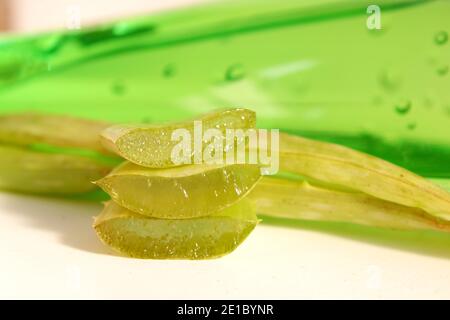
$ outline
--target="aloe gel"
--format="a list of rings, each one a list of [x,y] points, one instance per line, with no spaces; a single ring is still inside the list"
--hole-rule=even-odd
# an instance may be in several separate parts
[[[101,134],[101,138],[104,146],[111,151],[136,164],[148,167],[159,168],[176,166],[184,163],[174,163],[173,150],[179,142],[173,134],[178,130],[182,130],[189,138],[188,146],[191,151],[186,157],[187,163],[203,162],[203,152],[204,148],[203,144],[197,147],[195,141],[197,134],[200,142],[204,142],[203,131],[210,129],[218,130],[224,136],[227,129],[236,129],[245,130],[255,128],[256,122],[256,113],[248,109],[236,108],[227,110],[213,112],[205,115],[197,119],[180,122],[157,125],[140,124],[134,125],[114,125],[105,129]],[[200,156],[200,161],[195,160]],[[198,128],[200,132],[196,132]]]
[[[110,195],[113,200],[122,206],[142,215],[160,218],[176,218],[180,219],[206,216],[230,206],[246,196],[260,179],[260,166],[246,164],[224,165],[192,165],[162,169],[152,169],[138,166],[129,162],[125,162],[105,177],[95,183]]]
[[[102,213],[95,219],[94,227],[98,235],[103,242],[117,251],[130,257],[152,259],[208,259],[220,257],[233,251],[241,244],[254,228],[258,222],[251,204],[245,199],[232,206],[207,217],[202,217],[191,219],[158,219],[142,216],[119,206],[113,202],[107,203]]]

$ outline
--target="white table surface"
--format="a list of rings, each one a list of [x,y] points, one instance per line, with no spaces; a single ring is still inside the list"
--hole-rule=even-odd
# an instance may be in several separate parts
[[[132,259],[118,256],[100,243],[91,227],[92,219],[101,209],[101,205],[0,193],[0,298],[49,298],[166,299],[243,299],[378,298],[450,298],[450,237],[423,234],[381,233],[377,230],[346,227],[337,230],[313,224],[301,224],[291,228],[260,224],[244,243],[233,253],[220,259],[204,261],[157,261]]]

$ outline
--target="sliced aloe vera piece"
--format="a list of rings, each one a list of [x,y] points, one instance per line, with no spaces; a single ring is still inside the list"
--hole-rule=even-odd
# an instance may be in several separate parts
[[[260,178],[260,166],[246,164],[224,165],[189,165],[164,169],[154,169],[139,166],[129,162],[125,162],[114,170],[107,176],[96,182],[100,187],[110,195],[115,202],[128,209],[143,215],[159,218],[179,219],[205,216],[232,205],[247,194]]]
[[[308,183],[268,177],[263,177],[247,198],[254,201],[256,213],[269,216],[295,219],[321,221],[344,222],[377,227],[407,230],[433,230],[450,232],[450,223],[435,217],[419,209],[400,205],[372,197],[363,193],[338,191],[315,186]]]
[[[293,172],[338,188],[357,190],[377,198],[385,200],[406,206],[422,209],[430,214],[443,219],[450,220],[450,194],[421,177],[407,170],[381,159],[335,144],[316,141],[285,134],[280,134],[280,169],[284,171]]]
[[[258,221],[250,203],[244,199],[230,207],[207,217],[188,219],[157,219],[143,216],[132,212],[112,202],[107,203],[102,213],[95,219],[94,227],[99,237],[103,242],[117,251],[130,257],[154,259],[204,259],[220,257],[233,251],[249,234],[254,228]]]
[[[92,190],[96,187],[92,182],[106,175],[112,168],[108,165],[99,162],[93,159],[75,155],[55,154],[50,154],[26,150],[18,147],[6,146],[0,146],[0,188],[12,191],[39,194],[75,194],[87,192]]]
[[[172,133],[178,129],[186,129],[194,142],[194,121],[186,121],[184,122],[162,125],[117,125],[107,128],[101,135],[104,146],[111,151],[134,163],[138,164],[142,166],[159,168],[175,166],[171,158],[172,151],[179,141],[172,141]],[[246,109],[232,109],[208,114],[195,120],[196,121],[201,121],[203,132],[208,129],[218,129],[223,132],[228,128],[233,129],[247,129],[255,127],[256,120],[256,116],[254,112]],[[192,159],[194,156],[194,147],[192,147]]]
[[[67,147],[82,148],[106,153],[106,149],[101,145],[99,135],[109,124],[101,122],[62,115],[58,115],[34,113],[29,113],[8,114],[0,116],[0,142],[10,144],[26,145],[39,144],[48,144],[61,147]]]

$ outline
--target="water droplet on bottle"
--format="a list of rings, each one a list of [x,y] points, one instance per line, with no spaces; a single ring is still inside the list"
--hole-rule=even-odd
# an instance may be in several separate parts
[[[173,77],[176,73],[176,68],[173,64],[169,64],[165,66],[163,70],[163,76],[167,78]]]
[[[437,45],[441,45],[445,44],[448,40],[448,33],[445,31],[438,31],[440,32],[436,33],[434,40]]]
[[[407,128],[407,129],[412,131],[413,130],[417,127],[417,124],[414,122],[410,122],[412,123],[408,123]]]
[[[126,87],[124,83],[121,81],[117,81],[119,80],[115,81],[114,81],[111,86],[111,90],[113,93],[114,94],[119,96],[123,95],[126,91]]]
[[[236,81],[242,79],[245,75],[245,71],[242,65],[240,64],[235,64],[228,67],[225,73],[225,80],[230,81]]]
[[[449,69],[449,66],[447,65],[443,66],[442,66],[437,69],[437,74],[440,76],[444,76],[448,73]]]
[[[401,78],[398,74],[391,70],[385,70],[380,73],[379,79],[379,83],[382,88],[386,91],[390,91],[391,92],[396,90],[400,87],[401,83]]]
[[[411,101],[407,100],[403,101],[402,101],[398,104],[395,107],[396,112],[401,115],[407,114],[411,109],[412,106]]]

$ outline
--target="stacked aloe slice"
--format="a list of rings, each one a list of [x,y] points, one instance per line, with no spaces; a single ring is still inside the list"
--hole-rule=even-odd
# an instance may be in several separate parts
[[[182,129],[194,135],[193,121],[181,123],[158,126],[147,125],[129,126],[116,125],[107,129],[101,135],[105,146],[127,160],[108,175],[95,183],[111,196],[112,201],[106,203],[103,211],[95,220],[94,227],[101,239],[108,245],[120,252],[133,257],[167,259],[203,259],[221,256],[234,250],[254,228],[258,221],[252,204],[245,198],[261,177],[259,165],[249,164],[211,164],[201,163],[175,166],[171,158],[172,151],[176,144],[171,138],[175,129]],[[209,114],[197,120],[202,123],[203,128],[213,128],[223,131],[227,128],[244,129],[255,128],[255,113],[244,109],[234,109]],[[196,157],[193,151],[191,156]]]
[[[172,133],[179,128],[189,135],[195,135],[195,121],[164,125],[111,125],[106,123],[64,116],[24,113],[0,116],[0,188],[15,191],[36,194],[71,195],[89,192],[97,185],[112,197],[94,223],[94,227],[101,240],[121,253],[133,257],[163,259],[202,259],[218,257],[233,251],[249,234],[259,221],[255,213],[280,218],[353,223],[376,227],[407,230],[429,230],[450,232],[450,193],[426,179],[386,161],[342,146],[303,138],[282,133],[279,137],[279,175],[261,177],[260,165],[245,163],[217,164],[192,161],[196,164],[185,164],[198,158],[198,149],[194,149],[180,164],[173,161],[173,152],[177,142],[172,141]],[[245,109],[233,109],[212,113],[199,118],[204,130],[213,129],[223,132],[227,129],[254,129],[256,121],[255,113]],[[258,152],[263,150],[264,146],[258,145]]]

